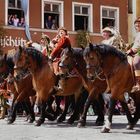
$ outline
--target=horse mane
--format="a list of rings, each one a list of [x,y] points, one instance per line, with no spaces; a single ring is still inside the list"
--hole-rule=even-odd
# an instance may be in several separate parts
[[[70,51],[71,51],[74,57],[77,59],[80,57],[83,57],[83,49],[81,48],[67,48],[63,49],[63,50],[61,54],[62,55],[64,54],[62,53],[66,53]]]
[[[86,73],[85,69],[86,71],[85,67],[86,69],[86,64],[84,60],[83,55],[84,49],[80,48],[72,48],[68,49],[70,48],[66,48],[63,50],[67,53],[69,53],[69,50],[72,54],[71,58],[72,56],[72,60],[74,60],[75,64],[75,66],[74,66],[81,74],[82,76],[84,72],[85,75]]]
[[[72,48],[73,54],[76,58],[83,57],[83,49],[81,48]]]
[[[26,48],[25,47],[23,48],[28,55],[29,56],[31,56],[33,60],[35,60],[37,64],[40,68],[43,66],[44,62],[43,60],[47,59],[45,60],[47,60],[48,57],[44,56],[40,51],[32,47]],[[19,52],[16,54],[18,58],[18,55],[20,55],[20,52]],[[46,59],[44,59],[44,58],[45,58]]]
[[[110,45],[103,44],[99,44],[93,45],[94,44],[89,44],[89,47],[86,47],[83,54],[85,56],[89,55],[89,52],[92,51],[96,51],[100,53],[103,57],[105,57],[109,55],[115,56],[119,58],[121,60],[127,60],[127,59],[126,55],[122,52],[118,50],[114,47]]]
[[[6,57],[4,56],[0,56],[0,60],[6,61],[5,62],[6,64],[8,69],[7,72],[7,73],[11,73],[13,71],[14,67],[13,55],[8,54],[8,56],[6,53]]]
[[[8,55],[6,61],[7,64],[10,69],[13,70],[14,69],[14,65],[13,56],[12,55]]]

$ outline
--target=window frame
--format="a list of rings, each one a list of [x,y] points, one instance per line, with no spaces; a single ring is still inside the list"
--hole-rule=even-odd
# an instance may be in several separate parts
[[[102,5],[100,7],[100,32],[101,32],[103,27],[102,24],[103,15],[102,14],[103,9],[107,9],[111,10],[116,11],[116,17],[112,18],[109,19],[115,19],[115,28],[119,30],[120,27],[119,26],[120,21],[119,20],[119,7],[106,6]]]
[[[89,14],[92,13],[93,13],[93,4],[89,3],[84,3],[76,2],[72,2],[72,31],[76,32],[75,29],[75,14],[76,16],[75,12],[74,14],[75,6],[79,6],[88,7],[89,8],[88,11],[89,9],[88,18],[88,27],[87,31],[92,32],[93,32],[93,14]]]
[[[8,7],[9,9],[8,4],[8,0],[6,0],[5,3],[5,25],[9,27],[10,27],[8,24]],[[29,25],[29,2],[28,0],[28,4],[27,15],[27,20],[26,24]],[[14,28],[22,28],[24,27],[12,26]],[[11,6],[11,8],[12,8],[12,7]],[[13,7],[13,9],[14,9],[14,8]],[[23,12],[24,12],[24,11],[23,10]]]
[[[57,4],[60,4],[60,9],[59,22],[59,27],[64,26],[64,2],[63,1],[53,0],[54,1],[50,0],[42,0],[42,5],[41,10],[42,8],[41,19],[41,23],[42,21],[41,26],[42,29],[46,29],[44,26],[44,11],[45,13],[44,8],[45,2]],[[46,30],[50,30],[52,29],[48,29]]]

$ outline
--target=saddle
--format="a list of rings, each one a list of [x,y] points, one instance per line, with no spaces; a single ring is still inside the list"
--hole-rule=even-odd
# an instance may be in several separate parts
[[[66,68],[64,68],[60,66],[59,67],[60,59],[61,58],[59,58],[55,59],[52,63],[51,61],[51,65],[49,66],[51,66],[53,71],[56,76],[58,75],[62,78],[66,78],[79,77],[79,75],[76,69],[74,68],[68,73],[64,75],[63,73],[65,73],[64,70]]]
[[[130,64],[132,76],[133,77],[133,81],[135,82],[136,85],[136,77],[134,71],[133,59],[135,59],[131,56],[127,56],[128,63]]]

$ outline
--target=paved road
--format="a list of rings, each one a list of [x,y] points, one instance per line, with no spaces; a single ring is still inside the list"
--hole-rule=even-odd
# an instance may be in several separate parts
[[[85,128],[78,128],[76,127],[77,123],[76,121],[73,125],[69,125],[65,122],[61,124],[57,124],[56,122],[52,122],[47,120],[45,122],[42,126],[38,127],[34,126],[34,124],[29,124],[23,120],[26,119],[22,117],[18,117],[16,121],[11,125],[7,125],[7,124],[6,120],[0,120],[0,140],[140,140],[140,120],[138,123],[134,129],[135,130],[127,130],[125,129],[127,122],[126,117],[124,116],[114,116],[113,119],[113,124],[110,133],[100,133],[100,131],[101,127],[97,126],[95,126],[95,122],[96,116],[88,116],[87,125]]]

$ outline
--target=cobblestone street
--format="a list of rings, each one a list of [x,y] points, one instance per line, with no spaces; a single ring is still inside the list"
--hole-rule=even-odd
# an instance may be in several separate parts
[[[110,133],[100,133],[101,126],[95,126],[95,122],[96,116],[88,116],[87,121],[87,123],[86,127],[82,128],[77,128],[77,123],[76,121],[73,125],[69,125],[65,122],[60,124],[58,124],[55,122],[48,121],[47,118],[43,125],[39,127],[34,126],[34,124],[28,124],[23,117],[18,117],[16,121],[11,125],[7,125],[7,124],[6,120],[0,120],[0,140],[95,140],[93,139],[102,140],[139,140],[140,138],[140,120],[138,123],[134,129],[135,130],[127,130],[125,129],[127,122],[126,117],[121,115],[119,116],[114,116],[113,119],[113,124]]]

